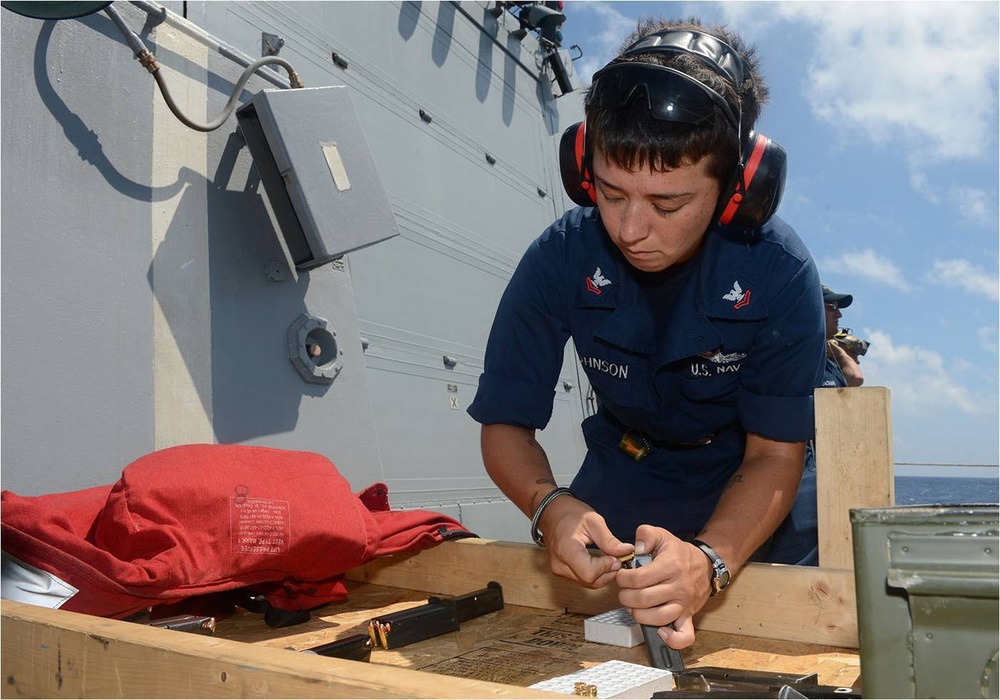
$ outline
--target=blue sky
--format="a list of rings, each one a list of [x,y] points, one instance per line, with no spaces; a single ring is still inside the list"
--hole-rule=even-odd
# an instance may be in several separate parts
[[[998,99],[1000,4],[991,2],[606,2],[571,0],[565,3],[564,48],[578,43],[584,54],[573,65],[583,84],[613,56],[642,14],[677,19],[694,16],[706,23],[725,23],[756,45],[772,95],[756,128],[783,145],[789,153],[789,171],[779,215],[794,226],[812,252],[825,285],[855,296],[840,323],[872,343],[862,362],[867,386],[889,386],[892,402],[895,462],[997,464],[1000,455],[998,345],[998,244],[1000,229],[998,218]],[[896,473],[993,476],[997,469],[898,468]]]

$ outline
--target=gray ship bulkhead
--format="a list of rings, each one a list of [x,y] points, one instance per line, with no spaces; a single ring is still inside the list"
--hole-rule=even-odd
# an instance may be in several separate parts
[[[527,541],[527,523],[493,485],[481,465],[478,426],[464,411],[474,395],[495,306],[524,248],[570,204],[560,185],[556,148],[563,129],[583,116],[579,91],[556,99],[536,39],[511,36],[518,23],[509,15],[493,18],[489,2],[167,2],[164,6],[249,57],[261,56],[263,34],[280,37],[280,56],[293,64],[307,87],[344,85],[400,234],[308,271],[289,266],[260,179],[233,117],[212,133],[195,132],[176,120],[106,14],[45,23],[3,11],[2,50],[2,470],[3,488],[25,495],[66,491],[114,482],[126,464],[155,449],[193,442],[240,443],[319,452],[330,458],[356,489],[384,480],[394,507],[427,507],[456,516],[481,536]],[[158,22],[132,4],[117,1],[115,8],[157,56],[177,101],[192,118],[205,122],[220,112],[243,68],[174,22]],[[568,483],[586,451],[578,427],[585,414],[587,384],[568,346],[551,425],[540,435],[561,483]],[[289,358],[289,338],[313,331],[335,340],[337,369],[333,381],[309,381]],[[352,210],[347,225],[358,231],[387,225],[376,213]],[[256,76],[246,85],[240,104],[274,84]]]

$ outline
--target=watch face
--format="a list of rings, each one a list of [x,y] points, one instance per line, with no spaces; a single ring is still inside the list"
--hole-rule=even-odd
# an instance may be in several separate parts
[[[729,585],[731,581],[731,575],[727,568],[722,571],[717,573],[713,581],[713,587],[717,593],[724,591]]]
[[[724,562],[716,555],[713,559],[713,566],[714,574],[712,580],[713,595],[720,593],[728,587],[731,581],[731,574]]]
[[[723,560],[718,555],[710,546],[699,540],[691,540],[690,543],[702,550],[702,551],[710,561],[712,566],[712,576],[710,582],[712,590],[711,595],[715,595],[725,590],[731,582],[731,574]]]

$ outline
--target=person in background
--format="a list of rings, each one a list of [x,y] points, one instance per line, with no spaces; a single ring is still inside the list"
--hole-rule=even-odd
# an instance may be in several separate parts
[[[806,447],[803,474],[796,499],[789,514],[775,532],[764,559],[768,562],[810,566],[818,566],[818,527],[815,447],[814,440],[810,440]],[[860,387],[864,380],[858,357],[850,353],[834,339],[839,329],[839,321],[842,317],[841,309],[852,305],[853,296],[849,294],[838,294],[823,284],[822,291],[825,313],[827,352],[824,372],[820,387]]]
[[[836,293],[824,284],[822,287],[825,315],[827,346],[827,358],[822,387],[857,387],[863,385],[864,379],[858,356],[851,353],[833,338],[839,330],[839,321],[842,317],[841,310],[851,305],[853,301],[853,295]]]
[[[617,57],[595,75],[585,103],[586,122],[568,128],[561,145],[563,185],[579,207],[569,210],[528,247],[502,296],[488,341],[478,392],[467,412],[480,424],[485,470],[508,498],[531,520],[531,538],[547,549],[552,573],[593,589],[617,583],[620,601],[639,623],[658,626],[661,640],[677,650],[695,642],[693,618],[711,596],[719,594],[789,513],[801,477],[805,442],[813,435],[812,393],[822,377],[824,350],[823,314],[818,273],[811,256],[793,229],[774,214],[784,177],[784,150],[752,129],[768,93],[754,51],[728,28],[644,18]],[[582,423],[588,452],[569,488],[559,487],[536,435],[550,420],[566,343],[570,339],[598,399],[598,411]],[[623,568],[620,559],[633,553],[653,555],[653,562],[636,570]]]

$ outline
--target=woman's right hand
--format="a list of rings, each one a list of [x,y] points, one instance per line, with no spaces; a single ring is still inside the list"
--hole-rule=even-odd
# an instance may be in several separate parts
[[[620,558],[630,554],[634,549],[632,544],[622,542],[610,532],[603,517],[587,504],[567,494],[559,497],[548,504],[539,524],[549,556],[550,568],[554,575],[592,589],[602,588],[615,580],[616,572],[621,569]],[[592,549],[591,545],[597,548],[597,553]]]

